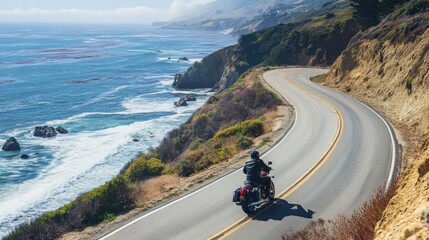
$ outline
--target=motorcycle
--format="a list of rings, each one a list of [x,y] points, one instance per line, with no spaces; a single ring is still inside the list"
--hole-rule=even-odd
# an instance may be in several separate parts
[[[270,178],[270,191],[268,192],[265,184],[259,184],[257,187],[253,184],[245,182],[244,186],[236,189],[233,193],[233,202],[242,207],[242,210],[247,214],[251,214],[273,200],[275,196],[275,187],[273,182]],[[274,176],[270,177],[269,172],[261,171],[260,176],[263,177],[267,177],[274,178]],[[268,165],[272,165],[272,162],[269,162]]]

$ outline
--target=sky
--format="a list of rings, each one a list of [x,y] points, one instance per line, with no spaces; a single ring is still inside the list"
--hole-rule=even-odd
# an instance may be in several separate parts
[[[205,4],[217,0],[0,0],[0,23],[115,23],[124,24],[128,23],[133,24],[137,23],[142,24],[150,24],[155,21],[167,21],[183,15],[188,11],[199,5]]]

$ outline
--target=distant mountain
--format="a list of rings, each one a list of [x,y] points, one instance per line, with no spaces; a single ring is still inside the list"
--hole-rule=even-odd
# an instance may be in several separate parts
[[[255,17],[262,14],[270,8],[276,5],[281,4],[292,4],[300,1],[296,0],[232,0],[218,0],[196,8],[185,15],[186,16],[175,20],[175,21],[186,22],[199,21],[219,19],[227,19],[250,18]]]
[[[326,0],[255,0],[251,1],[247,0],[218,0],[201,6],[187,13],[182,17],[171,22],[161,23],[157,23],[153,24],[167,28],[184,29],[221,30],[227,30],[235,35],[239,35],[252,32],[276,25],[285,21],[305,14],[311,11],[319,9],[324,6],[340,2],[345,2],[345,0],[336,0],[332,1]]]

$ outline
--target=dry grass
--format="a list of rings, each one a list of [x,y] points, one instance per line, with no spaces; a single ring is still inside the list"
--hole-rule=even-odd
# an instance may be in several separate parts
[[[395,193],[397,188],[395,183],[386,191],[380,188],[373,198],[367,202],[350,217],[348,217],[341,215],[337,216],[334,220],[326,221],[322,219],[319,219],[310,223],[307,227],[300,231],[282,237],[283,240],[289,240],[296,239],[301,240],[316,239],[320,240],[337,239],[371,240],[375,238],[375,227],[377,223],[381,218],[384,210]]]
[[[159,177],[153,178],[146,181],[140,182],[137,185],[137,202],[142,203],[150,202],[155,200],[162,199],[168,195],[173,191],[179,186],[181,180],[178,176],[172,175],[164,175]]]
[[[268,132],[272,131],[274,129],[272,129],[274,121],[279,118],[277,109],[275,110],[273,110],[269,111],[263,115],[263,122],[265,131]]]

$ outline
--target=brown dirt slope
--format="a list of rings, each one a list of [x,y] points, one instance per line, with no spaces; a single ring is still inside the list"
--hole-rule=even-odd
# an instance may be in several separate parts
[[[376,239],[429,239],[429,28],[429,13],[382,24],[356,37],[334,64],[326,80],[328,86],[335,87],[371,104],[388,117],[401,132],[406,141],[404,148],[404,168],[399,180],[398,189],[394,197],[390,200],[389,204],[376,228]]]

